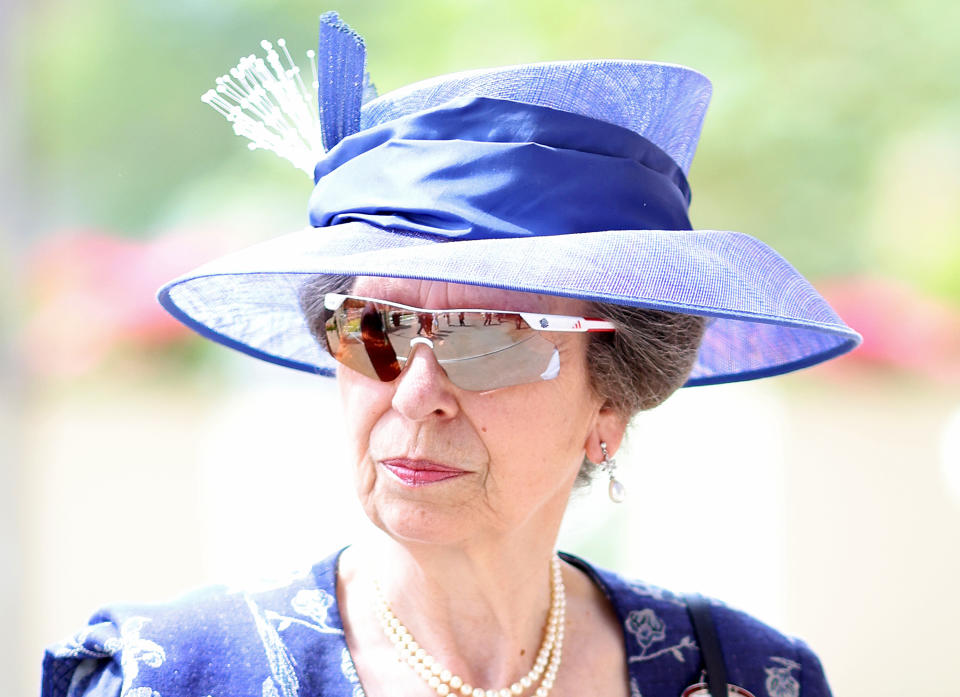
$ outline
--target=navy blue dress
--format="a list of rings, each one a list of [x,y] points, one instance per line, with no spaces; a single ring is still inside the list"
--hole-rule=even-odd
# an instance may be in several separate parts
[[[336,553],[281,587],[253,592],[215,588],[198,592],[166,605],[117,605],[95,614],[82,632],[45,652],[41,697],[365,697],[344,638],[336,597]],[[701,658],[683,598],[667,591],[624,579],[567,554],[562,557],[588,574],[609,598],[623,628],[632,697],[676,697],[701,678]],[[712,612],[730,680],[758,697],[829,697],[830,692],[818,659],[804,643],[787,637],[743,613],[714,602]]]

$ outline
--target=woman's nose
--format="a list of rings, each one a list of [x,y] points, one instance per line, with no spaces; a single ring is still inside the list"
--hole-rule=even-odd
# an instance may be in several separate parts
[[[419,421],[430,418],[451,418],[459,412],[459,405],[454,393],[455,388],[438,362],[434,354],[432,342],[428,339],[413,340],[403,372],[395,379],[395,390],[392,403],[394,409],[410,420]]]

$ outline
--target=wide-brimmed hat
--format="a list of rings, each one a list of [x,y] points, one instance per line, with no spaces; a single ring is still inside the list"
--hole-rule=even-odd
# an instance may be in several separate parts
[[[159,302],[177,318],[211,339],[264,360],[313,373],[332,375],[335,363],[311,333],[300,306],[301,287],[318,275],[383,276],[454,282],[700,315],[709,318],[698,358],[686,385],[720,383],[775,375],[818,363],[853,349],[861,340],[802,276],[770,247],[748,235],[730,231],[692,230],[686,213],[691,198],[686,178],[712,88],[704,76],[686,67],[649,62],[604,60],[545,63],[473,71],[437,77],[364,101],[371,89],[364,75],[364,43],[330,12],[322,18],[318,60],[319,120],[305,117],[291,98],[301,78],[292,65],[284,67],[269,43],[267,62],[248,57],[206,97],[257,147],[271,148],[314,175],[315,185],[309,208],[311,227],[270,240],[213,261],[168,283],[159,291]]]

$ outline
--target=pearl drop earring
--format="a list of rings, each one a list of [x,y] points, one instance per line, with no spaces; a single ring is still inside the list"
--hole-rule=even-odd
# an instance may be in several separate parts
[[[609,475],[609,479],[608,494],[611,501],[615,503],[620,503],[624,501],[626,495],[626,491],[624,486],[615,476],[616,463],[615,459],[609,457],[606,441],[601,441],[600,446],[603,458],[602,462],[597,464],[599,468]]]

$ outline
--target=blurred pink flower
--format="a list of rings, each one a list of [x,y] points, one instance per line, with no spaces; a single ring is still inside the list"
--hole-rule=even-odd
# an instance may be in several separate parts
[[[863,345],[835,363],[837,368],[859,364],[893,367],[942,382],[960,384],[960,309],[928,296],[899,280],[873,277],[851,277],[817,284],[824,296],[848,324],[864,336]]]
[[[28,315],[23,336],[25,361],[34,372],[74,376],[96,367],[116,348],[160,346],[183,340],[191,332],[161,309],[155,298],[156,289],[166,281],[223,251],[222,236],[197,231],[169,234],[149,240],[126,239],[88,230],[69,230],[41,241],[28,254],[26,274]]]

